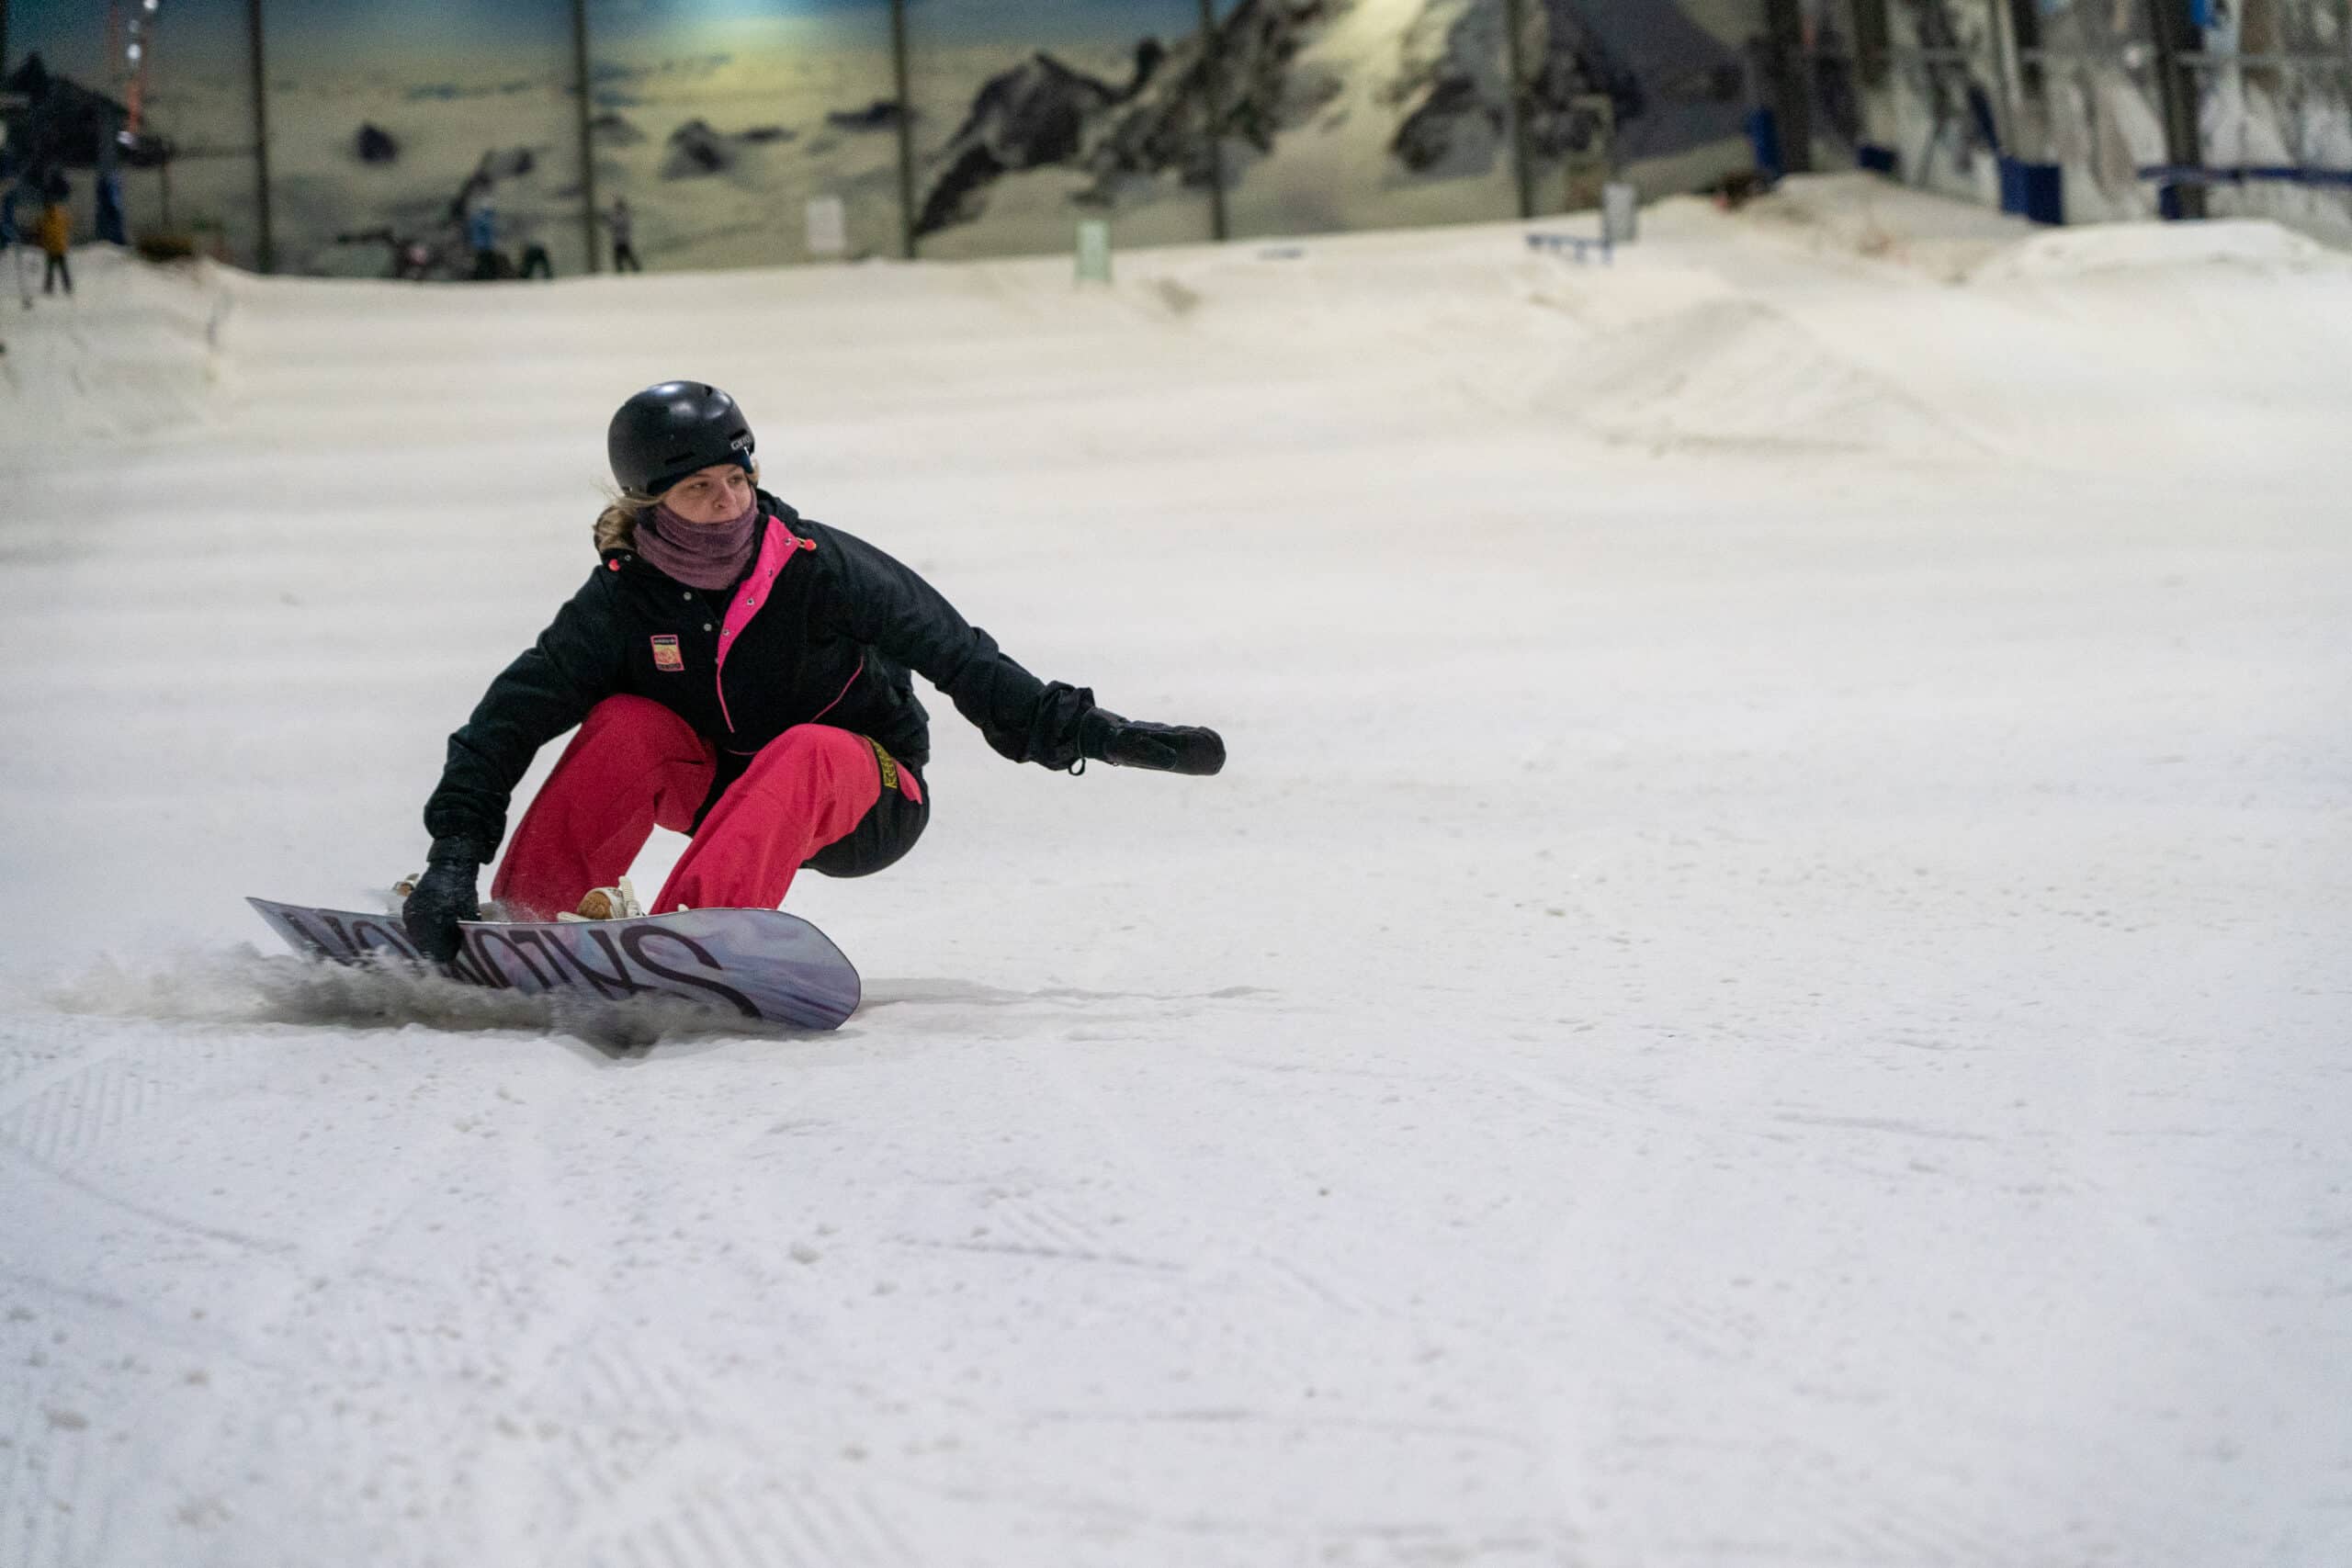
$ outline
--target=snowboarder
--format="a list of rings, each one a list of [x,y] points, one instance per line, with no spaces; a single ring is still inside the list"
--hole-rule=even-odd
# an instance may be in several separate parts
[[[46,261],[42,293],[52,294],[59,281],[62,280],[66,293],[70,298],[74,289],[68,259],[72,240],[72,221],[69,209],[62,198],[51,199],[42,212],[39,232]]]
[[[633,214],[625,197],[616,197],[605,220],[612,239],[614,268],[616,275],[622,272],[643,272],[633,244]]]
[[[492,886],[492,899],[518,919],[632,913],[619,881],[657,824],[693,838],[651,908],[655,914],[688,908],[775,908],[803,865],[842,878],[882,871],[911,850],[928,821],[928,725],[908,671],[930,679],[1003,757],[1077,772],[1086,760],[1195,775],[1219,772],[1226,751],[1215,730],[1131,721],[1095,705],[1091,690],[1037,680],[910,569],[857,537],[811,520],[758,487],[752,430],[731,397],[706,384],[673,380],[631,396],[609,423],[607,454],[621,493],[595,524],[600,566],[530,648],[501,673],[448,745],[445,773],[424,808],[429,865],[404,902],[403,921],[421,952],[446,962],[460,944],[459,920],[478,918],[477,876],[503,840],[511,794],[546,742],[580,728],[516,829]]]

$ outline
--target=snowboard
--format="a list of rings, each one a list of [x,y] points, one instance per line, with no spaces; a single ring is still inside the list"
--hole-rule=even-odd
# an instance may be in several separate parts
[[[713,908],[610,920],[571,922],[464,922],[460,952],[439,972],[464,983],[526,993],[569,992],[591,1000],[620,1002],[640,995],[662,996],[741,1018],[806,1029],[835,1030],[854,1012],[863,996],[859,973],[831,940],[807,920],[775,909]],[[248,897],[248,903],[299,954],[358,966],[381,962],[384,954],[426,965],[398,917],[311,908]]]

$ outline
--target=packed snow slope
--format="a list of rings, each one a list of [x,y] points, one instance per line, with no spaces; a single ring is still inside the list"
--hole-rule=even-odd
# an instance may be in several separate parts
[[[1055,260],[425,288],[153,273],[92,253],[78,300],[7,315],[0,441],[0,1562],[35,1568],[304,1565],[1478,1564],[2309,1568],[2352,1557],[2352,264],[2260,224],[2043,232],[1872,185],[1826,180],[1735,215],[1669,203],[1609,268],[1532,253],[1516,227],[1123,255],[1116,287],[1080,291]],[[867,1007],[838,1035],[763,1038],[578,1020],[394,976],[336,976],[277,953],[242,895],[360,905],[416,863],[445,735],[587,572],[606,415],[634,388],[681,374],[732,388],[755,417],[774,488],[912,562],[1024,662],[1138,716],[1220,726],[1233,761],[1216,780],[1010,766],[939,702],[930,838],[887,875],[793,891],[866,972]]]

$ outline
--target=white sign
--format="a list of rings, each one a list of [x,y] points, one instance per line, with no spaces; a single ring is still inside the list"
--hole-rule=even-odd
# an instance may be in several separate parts
[[[1615,243],[1632,243],[1636,237],[1638,221],[1638,190],[1632,183],[1611,182],[1603,186],[1603,233]]]
[[[824,196],[809,199],[806,208],[806,239],[808,251],[814,256],[844,256],[848,250],[845,205],[838,196]]]

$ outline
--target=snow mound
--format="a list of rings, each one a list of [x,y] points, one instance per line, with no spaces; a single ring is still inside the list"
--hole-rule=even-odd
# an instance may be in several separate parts
[[[1799,245],[1815,255],[1853,257],[1895,265],[1953,283],[2035,231],[2026,220],[1972,204],[1914,189],[1866,173],[1792,177],[1741,209],[1734,221],[1750,232]],[[1660,204],[1661,209],[1702,207],[1695,197]]]
[[[1846,450],[1950,455],[1960,440],[1946,421],[1896,381],[1858,364],[1768,302],[1729,294],[1679,309],[1657,319],[1601,333],[1547,387],[1538,401],[1570,413],[1606,439],[1659,448],[1780,451],[1797,458]]]
[[[2337,265],[2352,269],[2352,264],[2310,238],[2266,220],[2235,220],[2187,223],[2112,223],[2045,231],[1998,252],[1971,270],[1971,282],[2049,281],[2134,270],[2194,266],[2222,266],[2259,270]]]
[[[115,246],[89,245],[77,249],[73,259],[77,293],[71,297],[37,297],[33,310],[21,311],[9,300],[0,333],[8,351],[0,362],[0,457],[51,446],[60,440],[153,435],[204,418],[227,373],[222,333],[235,308],[237,274],[209,261],[157,266]]]

